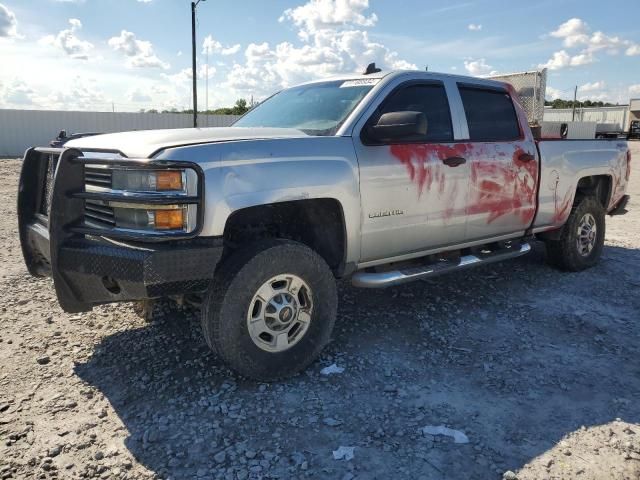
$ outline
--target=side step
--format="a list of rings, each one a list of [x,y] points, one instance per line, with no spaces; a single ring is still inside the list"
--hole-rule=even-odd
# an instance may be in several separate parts
[[[529,252],[532,247],[527,243],[521,243],[492,252],[464,255],[454,261],[445,261],[402,268],[380,272],[375,272],[363,270],[355,273],[352,277],[353,286],[365,288],[382,288],[442,274],[500,261],[521,256]]]

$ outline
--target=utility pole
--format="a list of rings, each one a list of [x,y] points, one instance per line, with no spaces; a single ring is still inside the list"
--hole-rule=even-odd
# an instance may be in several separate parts
[[[576,84],[574,92],[574,97],[572,115],[572,121],[575,121],[576,108],[577,98],[577,93],[578,87]]]
[[[197,129],[197,82],[196,59],[196,8],[200,1],[206,1],[204,0],[191,1],[192,30],[192,74],[193,104],[193,127]]]
[[[209,93],[208,87],[208,83],[209,79],[208,74],[209,49],[207,47],[206,52],[206,63],[205,67],[206,85],[205,111],[206,118],[207,122],[207,127],[209,126],[208,123],[209,103],[208,105],[209,98],[208,91]]]

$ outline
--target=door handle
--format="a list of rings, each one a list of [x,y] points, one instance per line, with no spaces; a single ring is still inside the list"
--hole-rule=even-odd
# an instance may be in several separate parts
[[[466,159],[462,157],[459,157],[455,156],[453,157],[449,157],[443,160],[442,159],[443,163],[451,167],[456,167],[466,163]]]
[[[526,153],[523,153],[518,156],[518,160],[522,162],[529,162],[534,160],[535,159],[534,155],[524,152]]]

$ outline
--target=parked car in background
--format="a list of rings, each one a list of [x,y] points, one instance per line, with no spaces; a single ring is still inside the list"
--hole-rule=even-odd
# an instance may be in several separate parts
[[[634,120],[630,122],[630,127],[628,135],[628,139],[640,139],[640,120]]]
[[[69,141],[77,139],[91,136],[100,135],[101,133],[94,132],[88,133],[72,133],[71,135],[67,135],[66,130],[61,130],[56,138],[49,142],[50,147],[59,148],[65,145]]]
[[[417,71],[380,72],[372,67],[372,74],[312,82],[278,92],[228,128],[139,131],[76,139],[59,148],[32,148],[25,153],[18,195],[19,234],[26,264],[32,276],[52,276],[58,300],[65,312],[80,312],[104,303],[202,295],[202,329],[208,345],[233,368],[246,376],[265,381],[291,376],[311,364],[329,341],[337,313],[336,278],[349,277],[357,287],[380,288],[517,257],[530,251],[530,241],[535,238],[545,241],[551,265],[574,272],[596,265],[604,247],[606,215],[625,214],[631,157],[626,140],[536,140],[513,87],[500,81]]]

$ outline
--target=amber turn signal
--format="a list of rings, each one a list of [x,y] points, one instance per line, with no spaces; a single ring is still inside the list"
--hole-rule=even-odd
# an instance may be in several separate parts
[[[184,209],[172,209],[170,210],[156,210],[154,218],[155,228],[159,230],[171,230],[184,228]]]
[[[156,175],[156,191],[178,190],[183,190],[182,175],[182,171],[169,170],[167,171],[157,171],[155,175]]]

